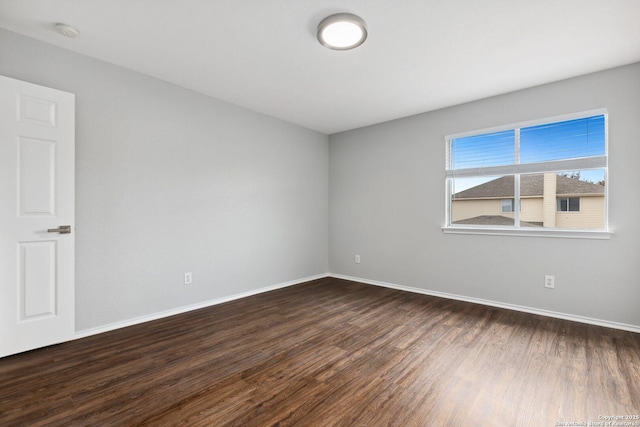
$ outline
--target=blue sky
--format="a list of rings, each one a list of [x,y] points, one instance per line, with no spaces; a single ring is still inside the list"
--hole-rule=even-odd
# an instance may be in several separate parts
[[[605,139],[604,116],[597,116],[525,128],[521,129],[520,137],[521,157],[521,163],[526,163],[603,155],[605,151]]]
[[[528,163],[596,156],[605,154],[605,121],[603,115],[521,128],[520,133],[520,163]],[[515,130],[497,132],[455,139],[452,143],[451,155],[454,169],[460,169],[515,164]],[[479,177],[475,178],[457,178],[454,182],[456,192],[487,182],[498,177]],[[604,169],[580,171],[581,179],[596,182],[604,179]]]
[[[602,155],[605,151],[604,115],[596,116],[542,125],[520,128],[520,163],[527,163]],[[454,169],[495,166],[514,164],[515,160],[515,130],[498,132],[454,139],[452,143],[452,156]]]

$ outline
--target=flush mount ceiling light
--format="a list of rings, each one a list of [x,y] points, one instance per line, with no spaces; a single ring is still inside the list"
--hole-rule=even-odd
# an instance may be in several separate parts
[[[355,15],[347,13],[339,13],[327,17],[320,22],[318,26],[317,37],[319,42],[324,46],[330,49],[337,50],[348,50],[359,46],[367,39],[367,30],[365,21],[361,18]]]
[[[56,31],[66,37],[71,38],[75,38],[79,36],[79,34],[78,30],[73,27],[66,24],[60,23],[56,23],[55,26]]]

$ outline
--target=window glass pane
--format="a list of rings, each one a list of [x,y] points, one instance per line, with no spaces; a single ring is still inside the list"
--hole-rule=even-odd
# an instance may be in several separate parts
[[[454,139],[451,142],[451,169],[459,169],[507,165],[515,164],[515,131],[513,130],[498,132]]]
[[[514,226],[513,208],[508,212],[503,212],[503,200],[507,199],[511,203],[514,195],[514,175],[505,175],[507,176],[494,177],[453,178],[453,194],[451,204],[451,224],[463,224],[497,226]]]
[[[450,200],[447,225],[505,226],[603,230],[607,228],[606,219],[606,114],[576,119],[552,122],[541,125],[516,128],[510,130],[450,139],[448,143],[447,187]],[[557,171],[562,168],[601,168],[593,169]],[[520,184],[520,191],[514,191],[514,184],[518,180]],[[519,193],[519,199],[515,200],[515,193]]]
[[[557,211],[564,212],[568,210],[568,202],[567,198],[558,198],[557,201]]]
[[[568,201],[568,210],[572,212],[576,212],[580,211],[580,198],[569,198]]]
[[[605,172],[603,168],[599,170],[581,171],[551,172],[536,174],[524,174],[520,176],[521,209],[520,220],[520,227],[534,226],[548,228],[577,229],[605,229]]]
[[[605,155],[605,124],[604,115],[590,117],[523,128],[520,133],[520,163],[530,163],[554,160],[558,160]]]

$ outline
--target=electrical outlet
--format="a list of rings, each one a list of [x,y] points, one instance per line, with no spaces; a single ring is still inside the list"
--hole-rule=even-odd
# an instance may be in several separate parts
[[[192,284],[193,281],[192,272],[187,272],[185,273],[184,274],[184,284],[187,285]]]
[[[358,264],[362,261],[361,260],[360,255],[355,255],[355,263]]]
[[[550,275],[545,275],[545,280],[544,284],[545,288],[548,288],[553,289],[555,286],[555,277]]]

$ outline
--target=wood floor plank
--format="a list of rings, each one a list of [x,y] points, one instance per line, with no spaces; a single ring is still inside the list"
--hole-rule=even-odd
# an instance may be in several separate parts
[[[0,359],[0,426],[276,426],[496,426],[554,426],[558,423],[598,421],[598,415],[640,415],[640,334],[410,293],[331,278],[327,278],[50,347]]]

